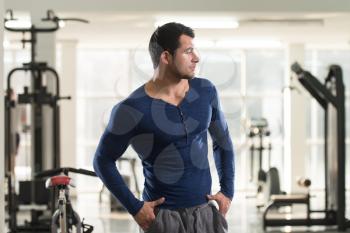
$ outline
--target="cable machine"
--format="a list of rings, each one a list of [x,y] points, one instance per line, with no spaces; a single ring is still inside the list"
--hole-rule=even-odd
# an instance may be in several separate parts
[[[40,62],[36,60],[36,54],[37,37],[39,33],[53,33],[60,28],[59,23],[63,21],[75,21],[89,23],[85,20],[76,18],[58,18],[52,10],[48,10],[46,17],[41,20],[51,25],[46,27],[38,27],[34,24],[27,28],[17,28],[8,24],[17,20],[13,16],[12,10],[7,10],[5,17],[5,29],[11,32],[19,33],[23,34],[22,44],[24,49],[26,44],[30,44],[31,50],[30,55],[30,62],[24,64],[20,67],[12,69],[7,76],[7,86],[5,100],[5,157],[6,159],[5,168],[8,187],[7,196],[7,207],[9,227],[11,232],[49,232],[50,222],[44,223],[41,218],[45,215],[42,208],[37,208],[38,205],[47,205],[51,213],[54,209],[54,193],[49,193],[45,189],[44,180],[35,178],[35,174],[48,169],[55,169],[60,167],[60,116],[59,101],[65,99],[70,99],[69,95],[65,97],[60,96],[60,87],[59,76],[55,69],[51,67],[45,62]],[[13,189],[14,185],[11,170],[13,166],[11,156],[14,156],[10,147],[13,143],[11,135],[13,134],[11,110],[17,105],[29,105],[31,110],[31,116],[30,129],[31,139],[30,143],[31,149],[31,180],[20,182],[19,187],[19,194],[17,195]],[[20,72],[30,73],[30,85],[23,87],[23,92],[18,95],[18,100],[14,101],[11,96],[14,74]],[[19,226],[17,222],[18,203],[30,204],[31,220],[25,222],[24,226]],[[45,130],[45,122],[51,122],[51,127],[52,131],[48,134]],[[30,34],[29,40],[24,36],[28,33]]]
[[[249,129],[248,136],[250,140],[250,148],[249,146],[250,154],[250,181],[257,180],[258,183],[266,181],[266,173],[263,169],[263,160],[264,151],[268,151],[268,158],[267,156],[268,168],[271,163],[271,143],[268,137],[270,136],[270,132],[267,120],[264,118],[252,118],[249,122]],[[262,187],[258,186],[258,192],[261,192]],[[257,160],[256,158],[255,151],[258,155]],[[254,178],[257,174],[257,178],[255,180]],[[258,166],[256,167],[256,161]]]
[[[337,65],[331,65],[324,84],[323,84],[309,72],[304,70],[298,63],[294,63],[291,68],[293,72],[297,75],[299,81],[304,87],[316,100],[324,110],[325,114],[324,126],[325,132],[324,136],[325,148],[324,152],[325,170],[325,175],[324,179],[325,185],[325,210],[311,210],[310,205],[309,194],[302,197],[296,197],[292,195],[284,196],[279,196],[272,201],[265,211],[263,219],[263,225],[265,229],[268,226],[310,226],[314,225],[337,226],[339,231],[345,231],[350,225],[345,215],[346,206],[345,191],[345,130],[346,126],[345,117],[345,94],[341,67]],[[269,219],[267,214],[274,207],[283,204],[299,204],[306,204],[307,208],[306,218],[295,219],[277,218]],[[321,213],[325,216],[322,218],[313,218],[312,213]]]

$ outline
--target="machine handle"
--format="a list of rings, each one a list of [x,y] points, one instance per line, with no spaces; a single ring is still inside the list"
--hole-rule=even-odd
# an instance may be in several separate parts
[[[291,67],[291,70],[297,74],[298,75],[302,74],[304,71],[301,67],[299,63],[295,62],[294,62]]]
[[[40,178],[54,176],[63,173],[67,176],[69,172],[85,175],[97,177],[96,173],[92,171],[84,169],[79,169],[68,167],[62,167],[64,168],[53,169],[40,172],[35,175],[36,178]]]

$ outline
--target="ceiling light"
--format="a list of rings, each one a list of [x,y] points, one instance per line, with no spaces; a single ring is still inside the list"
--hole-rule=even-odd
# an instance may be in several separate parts
[[[270,39],[248,39],[244,40],[242,39],[238,40],[231,39],[233,40],[219,40],[217,41],[215,46],[219,48],[229,48],[233,47],[246,48],[275,48],[282,47],[282,42],[278,40]]]
[[[188,17],[181,16],[177,17],[158,17],[154,25],[156,27],[163,25],[170,22],[176,22],[181,23],[192,28],[217,29],[233,29],[238,27],[239,26],[238,21],[231,17]]]
[[[9,28],[30,28],[32,25],[30,21],[18,20],[12,20],[5,22],[5,26]]]

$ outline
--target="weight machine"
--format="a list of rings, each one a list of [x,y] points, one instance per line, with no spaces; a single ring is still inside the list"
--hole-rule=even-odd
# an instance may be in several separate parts
[[[250,145],[249,149],[250,151],[250,182],[255,181],[258,185],[257,193],[261,193],[263,189],[263,185],[266,181],[266,172],[263,168],[263,162],[267,159],[268,168],[270,167],[271,161],[271,152],[272,148],[271,143],[269,138],[270,134],[270,131],[267,120],[264,118],[253,118],[249,120],[249,130],[248,134]],[[263,153],[267,151],[267,157],[265,153]]]
[[[344,87],[341,67],[337,65],[331,65],[324,84],[323,84],[309,72],[304,70],[298,63],[294,63],[291,68],[293,72],[297,75],[298,79],[308,92],[312,95],[325,111],[324,127],[325,131],[324,137],[325,147],[324,162],[325,160],[325,175],[324,179],[325,185],[325,209],[321,210],[310,210],[310,197],[308,194],[303,196],[283,195],[279,195],[273,198],[269,206],[267,207],[263,216],[263,227],[272,226],[310,226],[314,225],[337,226],[339,231],[345,231],[350,225],[345,215],[346,206],[345,191],[345,130],[346,126],[345,117],[345,100]],[[269,218],[268,213],[274,207],[282,204],[284,205],[303,204],[307,206],[306,218]],[[315,218],[311,215],[315,213],[324,214],[323,218]]]
[[[60,116],[59,101],[65,99],[70,99],[69,95],[63,98],[60,94],[60,87],[59,76],[55,69],[51,67],[45,62],[40,62],[36,60],[36,55],[37,36],[41,33],[53,33],[60,28],[59,23],[63,21],[75,21],[89,23],[85,20],[76,18],[59,18],[52,10],[48,10],[46,17],[41,20],[50,25],[46,27],[38,27],[34,24],[27,28],[10,26],[9,23],[18,20],[13,15],[12,10],[7,10],[5,17],[5,29],[11,32],[24,34],[21,42],[24,49],[27,43],[31,45],[31,60],[20,67],[12,69],[7,76],[7,86],[5,100],[5,174],[7,181],[7,193],[6,197],[7,203],[8,222],[10,232],[49,232],[50,226],[50,222],[45,220],[43,207],[47,206],[51,213],[54,211],[55,196],[54,192],[50,192],[45,189],[45,180],[35,178],[35,174],[48,169],[56,169],[60,167]],[[20,182],[18,196],[12,188],[14,180],[11,173],[11,167],[13,167],[11,156],[14,156],[10,147],[13,143],[11,135],[13,135],[14,130],[11,123],[12,119],[11,111],[17,105],[29,105],[31,110],[31,121],[30,128],[31,140],[30,144],[31,148],[31,180]],[[14,101],[11,96],[14,74],[19,72],[30,73],[30,85],[23,87],[23,92],[18,95],[18,102]],[[31,220],[20,226],[17,221],[17,214],[19,207],[19,203],[30,205]],[[52,132],[48,133],[44,130],[47,123],[51,123]],[[30,39],[25,38],[26,33],[30,33]]]

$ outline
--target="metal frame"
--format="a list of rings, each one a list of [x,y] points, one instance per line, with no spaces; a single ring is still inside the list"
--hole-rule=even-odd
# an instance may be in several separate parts
[[[28,63],[24,63],[22,67],[15,68],[10,71],[7,77],[7,90],[5,100],[5,129],[6,133],[5,140],[5,154],[9,160],[6,166],[6,175],[8,179],[8,197],[9,227],[11,232],[37,232],[48,231],[50,225],[36,226],[33,224],[22,226],[17,226],[17,207],[15,202],[16,198],[16,194],[11,189],[13,180],[10,173],[11,167],[11,151],[10,147],[11,143],[11,109],[16,103],[10,100],[11,88],[11,80],[14,73],[21,71],[31,73],[32,94],[28,92],[28,87],[24,87],[24,93],[19,95],[18,104],[31,104],[32,110],[32,122],[33,146],[34,166],[32,169],[32,174],[44,171],[43,160],[44,156],[42,148],[44,140],[42,133],[43,125],[42,125],[44,116],[42,107],[46,105],[51,107],[53,112],[52,136],[53,143],[51,168],[56,168],[60,167],[60,127],[59,108],[58,101],[64,99],[70,99],[70,97],[60,97],[60,91],[59,77],[56,71],[45,63],[36,61],[36,46],[38,33],[52,33],[58,30],[60,21],[77,21],[87,23],[89,21],[75,18],[58,18],[51,9],[47,11],[47,17],[41,20],[53,22],[53,26],[47,27],[37,27],[34,25],[28,28],[14,28],[6,26],[6,22],[17,20],[13,16],[12,10],[6,10],[5,27],[6,30],[23,34],[30,33],[30,39],[23,38],[21,41],[24,47],[28,42],[31,46],[31,61]],[[49,93],[43,83],[43,73],[52,73],[55,84],[55,93]],[[51,194],[51,211],[54,211],[54,205],[55,193]],[[35,190],[33,181],[32,187],[32,202],[35,203]],[[32,210],[32,220],[38,218],[38,213]],[[35,179],[33,174],[33,180]]]
[[[265,229],[268,226],[300,226],[323,225],[329,226],[332,225],[336,225],[339,231],[345,231],[350,225],[345,215],[346,204],[345,195],[345,130],[346,126],[345,117],[345,100],[344,87],[341,67],[337,65],[330,66],[328,75],[324,84],[323,84],[309,72],[302,69],[298,63],[294,63],[291,68],[297,75],[300,82],[305,88],[317,101],[321,105],[325,112],[325,169],[325,210],[310,210],[309,203],[309,195],[305,196],[305,200],[300,202],[286,199],[282,202],[285,204],[307,204],[307,219],[267,219],[267,213],[271,208],[280,204],[281,203],[273,202],[266,208],[263,218],[263,225]],[[336,142],[337,152],[336,156],[337,162],[337,174],[332,174],[337,176],[337,190],[330,190],[327,178],[331,176],[327,161],[329,157],[328,148],[328,138],[331,137],[328,130],[329,122],[329,117],[328,110],[331,106],[336,109],[337,127],[337,144]],[[329,207],[328,198],[331,192],[336,192],[337,208]],[[325,217],[317,219],[310,217],[310,214],[315,212],[320,213],[325,213]],[[332,85],[335,85],[335,90],[332,90]]]

